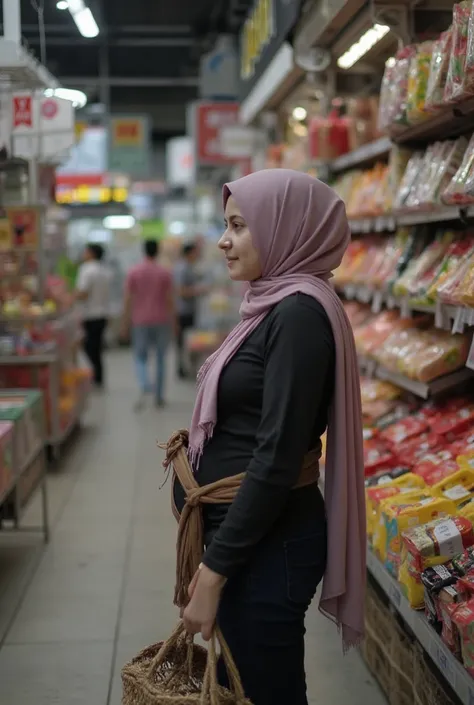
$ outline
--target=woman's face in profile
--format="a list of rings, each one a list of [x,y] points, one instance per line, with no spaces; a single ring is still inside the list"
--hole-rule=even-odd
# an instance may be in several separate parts
[[[218,246],[225,254],[230,277],[235,281],[253,281],[261,277],[262,271],[258,253],[253,244],[249,229],[233,196],[228,197],[225,210],[225,220],[226,230],[219,241]]]

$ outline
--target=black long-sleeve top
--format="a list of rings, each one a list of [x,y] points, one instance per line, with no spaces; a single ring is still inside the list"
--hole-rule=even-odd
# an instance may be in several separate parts
[[[222,372],[218,386],[217,421],[212,439],[205,446],[196,478],[200,486],[246,471],[245,478],[232,505],[205,505],[203,511],[207,551],[203,559],[204,564],[217,573],[229,578],[247,561],[254,547],[269,531],[281,514],[301,511],[306,489],[293,490],[299,476],[305,454],[318,445],[327,425],[327,415],[334,388],[335,362],[335,347],[331,326],[323,307],[310,296],[298,292],[279,302],[245,341]],[[184,504],[184,491],[175,480],[174,497],[179,512]]]

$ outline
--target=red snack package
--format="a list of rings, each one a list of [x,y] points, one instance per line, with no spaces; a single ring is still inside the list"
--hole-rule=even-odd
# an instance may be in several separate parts
[[[454,441],[458,435],[473,426],[474,420],[474,405],[467,404],[457,409],[446,409],[443,414],[438,417],[431,425],[432,431],[438,435],[447,437],[448,440]]]
[[[393,452],[378,440],[372,439],[364,443],[364,456],[365,476],[372,475],[383,470],[390,469],[397,466],[397,459]]]
[[[457,464],[448,450],[444,449],[427,455],[414,466],[413,472],[423,478],[427,484],[432,485],[454,473],[459,469]]]
[[[425,432],[420,435],[408,440],[401,445],[397,452],[399,461],[404,465],[412,467],[418,463],[428,453],[432,453],[441,448],[441,442],[439,436],[433,433]]]
[[[390,426],[381,432],[380,436],[385,440],[392,445],[397,445],[409,439],[420,435],[424,432],[428,430],[428,423],[426,418],[421,414],[407,417]]]

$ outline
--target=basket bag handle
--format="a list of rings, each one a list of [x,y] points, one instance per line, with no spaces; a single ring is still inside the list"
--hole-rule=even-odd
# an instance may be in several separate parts
[[[201,705],[220,705],[219,700],[217,677],[217,658],[216,640],[219,644],[220,650],[228,675],[231,688],[236,697],[236,705],[243,705],[247,702],[241,680],[233,657],[220,629],[216,625],[209,643],[207,662],[201,694]],[[186,639],[187,645],[186,664],[186,671],[190,677],[192,673],[193,649],[193,639],[185,631],[184,625],[181,620],[171,635],[164,643],[150,665],[148,673],[148,679],[153,680],[154,673],[163,663],[171,649],[175,646],[180,639]],[[167,680],[168,685],[178,673],[171,671]]]
[[[245,705],[247,702],[238,670],[229,648],[219,627],[216,625],[209,643],[207,664],[203,684],[201,696],[201,705],[220,705],[217,677],[217,658],[216,641],[219,643],[221,655],[228,675],[231,688],[236,698],[236,705]]]

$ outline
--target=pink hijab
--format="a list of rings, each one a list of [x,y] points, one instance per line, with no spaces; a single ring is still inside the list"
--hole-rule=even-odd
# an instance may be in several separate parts
[[[240,308],[241,320],[222,345],[205,363],[198,375],[198,390],[190,432],[190,459],[196,469],[205,443],[211,438],[217,417],[217,391],[220,373],[245,340],[279,301],[294,293],[299,292],[312,296],[324,307],[332,327],[336,351],[335,394],[329,411],[326,456],[325,493],[328,521],[328,560],[319,609],[342,629],[343,647],[348,648],[361,640],[364,632],[364,594],[366,574],[366,531],[361,409],[358,366],[354,340],[350,324],[340,301],[329,281],[333,271],[340,263],[350,239],[350,233],[343,202],[332,189],[309,175],[287,169],[271,169],[257,172],[225,185],[223,189],[224,207],[230,194],[234,197],[249,228],[255,246],[259,252],[263,273],[261,278],[250,283]]]

